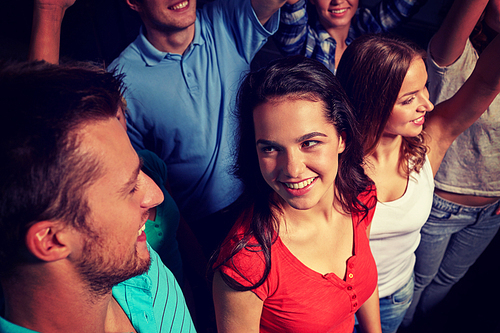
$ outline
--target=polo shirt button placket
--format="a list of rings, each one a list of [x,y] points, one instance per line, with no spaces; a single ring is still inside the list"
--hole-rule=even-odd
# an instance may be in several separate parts
[[[191,92],[197,92],[199,89],[199,84],[194,78],[194,76],[192,72],[187,72],[186,75],[186,81]]]

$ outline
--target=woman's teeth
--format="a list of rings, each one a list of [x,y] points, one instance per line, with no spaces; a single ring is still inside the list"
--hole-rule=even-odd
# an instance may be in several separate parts
[[[347,11],[348,10],[346,7],[345,9],[333,10],[329,10],[329,12],[336,14],[341,14]]]
[[[310,178],[310,179],[297,183],[285,183],[286,186],[291,189],[301,189],[307,186],[313,182],[315,178]]]
[[[424,116],[422,116],[412,121],[413,123],[417,124],[421,122],[423,120]]]

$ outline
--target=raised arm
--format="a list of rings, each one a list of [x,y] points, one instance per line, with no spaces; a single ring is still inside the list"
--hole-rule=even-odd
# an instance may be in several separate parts
[[[259,333],[260,321],[262,311],[263,303],[252,291],[236,291],[229,287],[223,280],[218,270],[214,273],[213,290],[213,296],[215,308],[217,325],[217,329],[219,333]]]
[[[452,98],[436,105],[435,109],[431,113],[425,129],[431,138],[429,156],[434,173],[436,173],[447,149],[456,137],[475,122],[488,107],[496,96],[500,93],[500,62],[498,59],[500,55],[500,34],[498,34],[482,53],[478,60],[474,70],[468,79]]]
[[[251,4],[261,24],[265,25],[267,22],[273,15],[287,0],[251,0]]]
[[[391,31],[403,23],[407,21],[420,10],[420,9],[428,0],[382,0],[371,8],[369,13],[365,8],[360,13],[361,17],[355,22],[360,32],[365,33],[374,33]],[[377,22],[381,30],[376,29],[374,25],[370,22],[372,14],[374,20]]]
[[[439,66],[444,67],[450,65],[456,61],[463,52],[467,40],[483,11],[488,3],[488,0],[455,0],[440,28],[433,37],[429,45],[429,48],[432,58]]]
[[[73,5],[76,0],[35,0],[34,4],[33,21],[31,38],[28,59],[32,61],[39,60],[44,60],[50,63],[59,64],[60,41],[61,25],[66,9]]]
[[[306,8],[306,0],[288,0],[286,4],[282,7],[280,17],[280,23],[279,28],[275,35],[273,36],[277,46],[279,48],[283,55],[288,56],[300,54],[304,54],[302,52],[306,43],[308,27],[308,14]]]

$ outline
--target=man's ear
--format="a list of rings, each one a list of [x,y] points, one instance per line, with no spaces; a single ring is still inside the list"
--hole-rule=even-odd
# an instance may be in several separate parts
[[[127,5],[133,10],[140,13],[141,7],[137,0],[126,0]]]
[[[61,228],[60,222],[42,221],[36,223],[29,228],[26,237],[26,246],[31,253],[39,259],[48,262],[66,258],[71,252],[71,247],[65,243],[69,240],[66,236],[67,228]]]

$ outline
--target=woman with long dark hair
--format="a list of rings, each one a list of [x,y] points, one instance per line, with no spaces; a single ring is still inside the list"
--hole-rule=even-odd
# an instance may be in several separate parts
[[[237,116],[239,123],[237,158],[235,172],[246,187],[240,201],[244,206],[243,212],[223,244],[214,267],[214,298],[219,332],[348,332],[353,330],[355,312],[366,332],[380,332],[376,267],[369,248],[367,235],[376,199],[373,183],[363,170],[363,152],[351,106],[335,76],[319,62],[299,56],[278,60],[258,72],[248,74],[240,87],[237,103]]]

